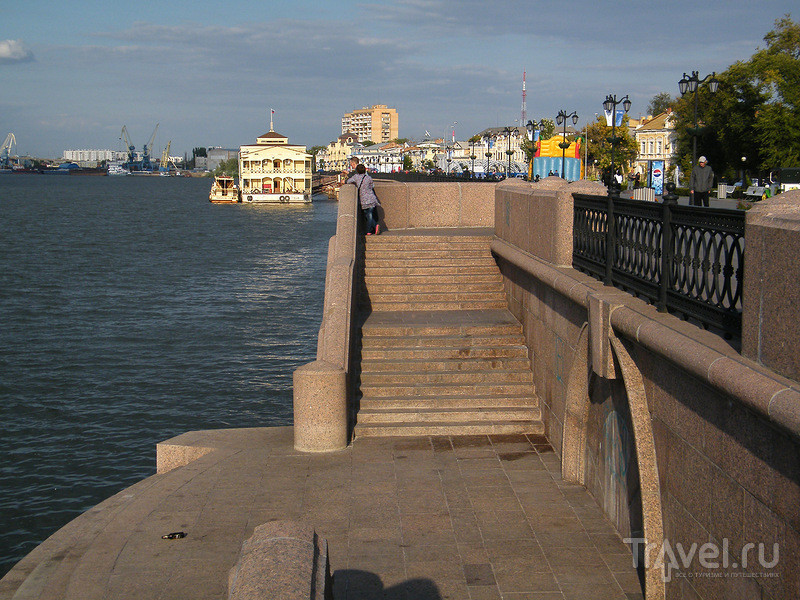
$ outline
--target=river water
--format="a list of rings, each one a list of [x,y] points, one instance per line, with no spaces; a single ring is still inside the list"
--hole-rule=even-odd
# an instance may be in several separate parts
[[[337,204],[324,201],[302,206],[211,205],[207,200],[211,179],[5,175],[0,177],[0,576],[55,530],[97,503],[155,471],[155,443],[191,429],[288,425],[292,419],[292,370],[314,358],[322,309],[327,241],[334,231]]]

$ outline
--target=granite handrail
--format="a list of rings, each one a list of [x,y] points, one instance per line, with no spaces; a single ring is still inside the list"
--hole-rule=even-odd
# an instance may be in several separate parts
[[[669,319],[640,299],[630,296],[623,305],[615,306],[610,315],[610,323],[616,333],[635,341],[657,355],[681,367],[703,382],[735,399],[793,436],[800,437],[800,424],[796,408],[800,403],[800,390],[797,383],[742,356],[721,341],[714,343],[715,335],[699,330],[694,337],[663,322]],[[590,296],[603,287],[601,283],[570,267],[553,265],[496,236],[490,244],[493,252],[515,266],[588,310]]]
[[[294,422],[295,449],[308,452],[325,452],[339,450],[347,446],[348,438],[349,376],[351,369],[354,316],[357,252],[358,222],[358,203],[355,185],[347,184],[340,187],[336,232],[329,242],[324,298],[323,316],[318,338],[317,359],[296,369],[293,375]]]

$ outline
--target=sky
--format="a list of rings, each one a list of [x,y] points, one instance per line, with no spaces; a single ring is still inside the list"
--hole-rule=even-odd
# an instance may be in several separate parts
[[[125,125],[137,150],[147,143],[159,123],[152,154],[158,156],[169,141],[171,156],[182,155],[197,146],[235,148],[268,131],[270,109],[274,110],[274,128],[295,144],[325,145],[341,134],[341,115],[361,107],[383,103],[399,111],[399,136],[417,140],[429,134],[464,140],[487,127],[517,125],[521,119],[523,70],[527,72],[527,119],[554,118],[559,110],[579,113],[578,128],[595,119],[607,94],[630,97],[632,117],[645,116],[650,100],[661,91],[676,95],[683,72],[699,71],[701,77],[752,56],[778,18],[797,10],[796,0],[647,2],[626,0],[574,0],[570,3],[536,0],[382,0],[366,3],[356,0],[216,0],[132,2],[27,0],[0,3],[0,144],[9,132],[15,133],[17,154],[56,158],[66,149],[122,149],[121,129]]]

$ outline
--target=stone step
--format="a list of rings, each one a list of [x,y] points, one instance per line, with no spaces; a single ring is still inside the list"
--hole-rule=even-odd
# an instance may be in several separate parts
[[[436,292],[440,293],[457,292],[482,292],[495,291],[504,292],[504,287],[501,281],[494,279],[486,281],[473,281],[470,277],[461,282],[442,282],[433,277],[426,280],[419,280],[409,281],[410,278],[391,278],[391,282],[385,278],[371,278],[361,289],[369,294],[392,293],[407,293]]]
[[[424,266],[390,266],[377,268],[367,264],[364,271],[365,279],[373,277],[396,277],[419,276],[427,275],[430,276],[469,276],[476,275],[483,276],[494,275],[498,273],[497,266],[492,264],[478,265],[463,265],[455,264],[432,264]]]
[[[532,420],[541,418],[541,414],[539,408],[527,407],[476,407],[471,409],[467,408],[411,408],[397,409],[365,408],[361,407],[358,414],[358,424],[423,423],[437,422],[444,423],[480,422],[489,421],[494,422]]]
[[[406,249],[411,247],[420,250],[461,249],[472,247],[490,248],[491,238],[487,236],[423,236],[405,235],[401,237],[385,236],[367,237],[365,247],[367,252],[377,248],[393,248]]]
[[[451,408],[477,409],[486,407],[505,408],[519,408],[538,409],[540,405],[537,395],[524,394],[516,395],[506,394],[504,395],[482,396],[464,396],[454,397],[429,395],[416,397],[394,396],[388,396],[375,398],[371,397],[362,397],[359,402],[361,409],[388,410],[423,409],[430,410],[444,408]]]
[[[541,420],[525,420],[521,421],[485,422],[476,421],[455,423],[425,423],[356,425],[354,432],[354,437],[396,437],[419,436],[452,436],[485,435],[538,434],[544,434],[544,426]]]
[[[455,370],[437,371],[400,372],[396,371],[384,372],[370,372],[362,369],[361,376],[362,390],[364,386],[379,385],[396,385],[400,386],[419,385],[440,385],[489,384],[493,383],[504,384],[533,381],[531,370],[485,370],[459,371]]]
[[[532,382],[514,382],[499,383],[469,382],[453,384],[443,383],[408,384],[404,385],[379,383],[361,384],[360,390],[363,397],[369,399],[375,399],[391,397],[403,397],[414,398],[425,397],[429,398],[434,397],[451,398],[455,397],[470,398],[478,397],[535,396],[535,389]]]
[[[394,267],[417,268],[432,267],[449,268],[454,266],[458,267],[471,266],[486,266],[496,268],[496,262],[492,256],[483,256],[465,257],[454,254],[447,254],[446,256],[440,257],[407,258],[402,256],[394,256],[383,258],[370,258],[365,264],[371,269],[381,269]]]
[[[491,361],[513,359],[528,360],[528,350],[524,345],[510,345],[503,346],[447,346],[443,347],[429,346],[417,346],[399,347],[395,345],[362,347],[361,353],[362,363],[385,363],[393,364],[398,361],[406,360],[441,361],[447,360],[484,359]],[[406,340],[410,343],[415,340]]]
[[[505,340],[515,339],[514,343],[524,343],[522,336],[522,329],[519,323],[509,323],[505,324],[484,324],[450,325],[445,324],[417,325],[394,324],[366,325],[362,328],[362,344],[373,338],[401,338],[410,342],[418,340],[421,345],[440,345],[439,342],[448,343],[454,340],[458,343],[477,342],[488,339],[497,339],[501,346]]]
[[[373,302],[361,306],[367,306],[374,311],[386,311],[390,312],[411,311],[436,311],[467,310],[486,310],[502,308],[507,306],[505,298],[501,300],[485,301],[457,301],[449,302],[445,301],[435,302]]]
[[[498,270],[491,272],[468,275],[447,274],[443,273],[432,275],[383,275],[379,273],[374,273],[364,277],[364,284],[369,288],[374,285],[485,285],[489,284],[503,286],[503,277]]]
[[[491,252],[488,246],[484,247],[470,247],[446,249],[441,248],[429,249],[420,249],[412,245],[394,248],[367,248],[365,254],[367,262],[371,262],[375,260],[387,260],[389,261],[397,259],[410,260],[430,260],[448,258],[458,256],[466,258],[492,258]]]
[[[403,372],[408,373],[424,371],[429,372],[468,372],[494,370],[502,371],[523,370],[530,370],[530,362],[526,355],[511,358],[495,357],[477,357],[467,358],[461,357],[445,358],[437,360],[425,358],[393,359],[386,356],[369,359],[364,357],[362,351],[361,371],[369,373],[380,373]]]
[[[457,290],[441,292],[378,292],[370,291],[369,297],[364,299],[365,303],[368,301],[372,303],[379,302],[460,302],[483,301],[500,301],[505,302],[505,295],[503,289],[497,290],[485,291],[465,291]]]

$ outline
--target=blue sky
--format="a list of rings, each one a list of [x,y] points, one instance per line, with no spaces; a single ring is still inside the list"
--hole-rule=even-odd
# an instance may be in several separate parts
[[[796,6],[796,0],[659,2],[578,0],[569,3],[533,0],[379,0],[370,4],[354,0],[183,1],[136,3],[83,0],[55,3],[50,0],[0,3],[0,139],[14,131],[19,153],[58,158],[64,149],[121,148],[120,131],[125,124],[137,148],[143,146],[159,122],[155,155],[171,140],[171,154],[182,154],[197,146],[237,147],[267,130],[269,108],[275,109],[275,129],[288,136],[293,144],[324,145],[339,135],[342,114],[378,102],[398,109],[401,136],[418,139],[426,132],[442,137],[456,121],[456,136],[462,140],[485,127],[511,125],[520,119],[522,71],[527,70],[527,118],[553,117],[561,109],[579,112],[579,126],[594,118],[607,94],[630,95],[632,116],[644,114],[651,98],[662,90],[677,95],[677,83],[685,71],[698,70],[703,75],[749,58],[778,19]]]

